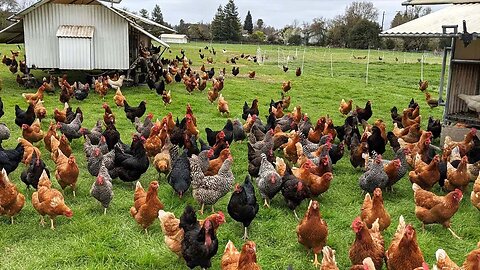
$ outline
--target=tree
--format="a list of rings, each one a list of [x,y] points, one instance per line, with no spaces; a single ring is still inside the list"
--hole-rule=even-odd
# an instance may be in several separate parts
[[[261,31],[256,31],[254,32],[250,35],[250,37],[251,41],[256,42],[264,42],[266,37],[264,33]]]
[[[183,19],[180,19],[179,25],[177,26],[176,27],[176,31],[180,34],[187,34],[189,28],[187,24],[186,25]]]
[[[235,5],[234,0],[229,0],[227,4],[225,5],[224,10],[224,29],[226,37],[226,40],[235,41],[240,41],[241,35],[241,24],[238,15],[237,7]]]
[[[250,11],[248,11],[245,19],[243,29],[247,31],[250,34],[252,34],[253,30],[253,24],[252,17]]]
[[[140,16],[142,16],[144,18],[148,19],[149,17],[148,11],[145,9],[141,9],[139,12]]]
[[[214,40],[219,40],[221,41],[226,40],[226,34],[224,30],[225,29],[224,24],[225,19],[225,15],[223,7],[220,5],[217,10],[217,12],[211,24],[211,30],[212,36]]]
[[[0,0],[0,29],[2,29],[10,25],[11,23],[6,20],[9,16],[11,16],[14,12],[18,11],[20,7],[16,0]]]
[[[417,6],[406,9],[404,12],[397,12],[394,18],[391,23],[392,28],[431,13],[431,8],[424,8],[420,6]],[[402,43],[398,40],[400,39],[396,39],[397,46],[404,50],[425,50],[429,48],[430,43],[428,38],[405,37],[401,39]],[[432,46],[436,48],[438,45],[438,42],[436,46]]]
[[[155,5],[155,6],[151,14],[151,20],[159,24],[163,24],[162,25],[165,23],[163,17],[163,13],[162,15],[161,8],[160,9],[159,5]]]
[[[348,36],[348,44],[347,42],[349,48],[363,49],[367,49],[370,47],[379,48],[379,35],[381,31],[379,24],[366,19],[362,19],[356,23],[352,29],[350,29]]]
[[[258,30],[261,30],[263,28],[264,24],[264,23],[263,19],[259,18],[256,23],[256,26]]]
[[[324,18],[314,18],[312,23],[310,26],[310,34],[313,45],[314,44],[323,46],[324,44],[325,46],[327,34],[326,21]]]
[[[199,23],[195,24],[191,24],[189,28],[187,33],[190,38],[196,40],[211,40],[212,36],[211,35],[210,26],[206,24],[202,23]]]
[[[291,35],[288,39],[288,44],[291,45],[301,45],[302,41],[302,39],[300,35],[298,34],[293,34],[295,35]]]
[[[362,20],[375,21],[378,19],[378,9],[374,6],[372,2],[352,2],[351,5],[346,8],[345,15],[345,20],[346,24],[350,27]]]

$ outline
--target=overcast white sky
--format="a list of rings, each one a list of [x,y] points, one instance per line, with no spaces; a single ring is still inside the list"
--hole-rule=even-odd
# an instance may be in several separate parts
[[[346,7],[352,0],[246,0],[235,0],[237,6],[242,24],[249,9],[252,15],[254,24],[258,18],[262,18],[266,24],[279,28],[291,23],[296,19],[301,23],[305,21],[309,22],[314,18],[319,17],[332,18],[336,15],[344,13]],[[213,18],[219,5],[224,6],[229,0],[132,0],[123,0],[118,6],[125,6],[132,10],[138,11],[139,9],[144,8],[151,11],[156,3],[161,7],[165,21],[173,25],[178,24],[179,20],[183,18],[187,22],[195,23],[198,22],[210,22]],[[385,29],[388,29],[391,21],[397,11],[406,9],[401,4],[404,0],[371,0],[378,9],[380,14],[379,19],[379,24],[381,24],[381,14],[385,10]],[[439,7],[433,7],[434,10]]]

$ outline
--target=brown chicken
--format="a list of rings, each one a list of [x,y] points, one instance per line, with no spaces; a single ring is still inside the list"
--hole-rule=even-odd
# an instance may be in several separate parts
[[[33,153],[35,153],[36,157],[39,158],[41,157],[41,153],[39,149],[31,144],[30,142],[23,138],[18,138],[17,141],[24,147],[24,151],[23,155],[22,162],[23,163],[27,165],[30,164],[31,158],[32,160]]]
[[[50,186],[53,185],[44,170],[39,180],[38,186],[38,190],[32,194],[32,202],[33,206],[37,212],[41,215],[41,219],[40,223],[43,227],[45,225],[44,216],[49,216],[51,223],[51,229],[54,230],[54,220],[57,216],[62,215],[66,216],[67,218],[71,218],[73,214],[72,210],[65,204],[63,194]]]
[[[158,197],[158,189],[159,185],[157,181],[152,181],[147,192],[146,193],[140,182],[137,182],[135,191],[134,196],[134,206],[130,208],[130,212],[131,216],[135,219],[138,224],[142,226],[146,233],[148,233],[147,228],[152,225],[155,220],[158,216],[158,212],[163,209],[163,205]]]
[[[252,241],[247,241],[243,246],[239,257],[238,266],[238,270],[259,270],[262,268],[257,264],[256,249],[256,244]]]
[[[338,268],[335,256],[335,251],[328,246],[325,246],[322,250],[323,257],[322,260],[320,268],[320,270],[339,270],[339,268]]]
[[[44,135],[44,133],[41,129],[40,120],[37,118],[30,126],[26,124],[22,124],[22,136],[27,140],[32,143],[35,143],[42,140]]]
[[[442,269],[449,270],[460,270],[460,268],[456,263],[452,261],[446,252],[442,249],[438,249],[435,254],[436,256],[436,261],[437,261],[435,265],[433,265],[437,267],[437,269],[444,270]]]
[[[324,117],[322,117],[318,119],[314,129],[310,129],[308,135],[308,140],[314,143],[319,143],[320,139],[322,136],[326,126],[326,118]]]
[[[159,125],[155,125],[151,128],[150,135],[146,140],[144,144],[144,147],[148,157],[155,157],[159,152],[160,154],[163,145],[159,135],[160,133],[161,128]],[[166,130],[166,125],[164,124],[162,129]]]
[[[256,75],[256,72],[254,71],[250,71],[248,72],[249,76],[250,79],[254,79]]]
[[[444,146],[443,148],[447,150],[452,150],[456,147],[458,146],[459,148],[460,155],[463,156],[467,153],[473,148],[474,144],[473,140],[476,135],[477,131],[474,127],[465,136],[463,141],[458,142],[451,139],[451,137],[447,136],[445,137]]]
[[[272,113],[273,113],[276,119],[282,118],[284,115],[282,104],[279,103],[277,106],[277,107],[272,106],[271,109]]]
[[[348,115],[352,109],[353,100],[352,102],[351,98],[347,103],[343,98],[340,103],[339,110],[340,113],[344,115]]]
[[[334,124],[332,120],[331,119],[327,119],[326,122],[326,124],[323,131],[323,135],[330,135],[331,137],[331,141],[334,141],[337,135],[337,132],[335,128],[334,129]]]
[[[282,84],[282,88],[283,92],[287,93],[290,89],[291,91],[291,81],[284,81]]]
[[[353,265],[357,265],[362,264],[365,258],[370,257],[375,265],[375,269],[381,270],[383,265],[385,251],[384,244],[384,240],[379,229],[378,219],[372,224],[372,228],[368,229],[366,224],[362,221],[360,217],[357,217],[352,223],[351,227],[354,232],[356,236],[355,240],[351,246],[349,250],[349,257]]]
[[[397,159],[390,161],[388,164],[384,165],[384,170],[388,177],[388,182],[387,186],[392,187],[399,179],[399,171],[401,167],[401,161],[398,159]]]
[[[414,143],[418,142],[422,134],[422,132],[418,123],[416,123],[412,125],[406,128],[404,128],[408,130],[409,131],[405,134],[399,134],[402,135],[397,138],[400,138],[407,143]]]
[[[228,116],[230,115],[229,106],[228,108],[228,103],[225,99],[221,93],[218,98],[218,102],[217,106],[218,110],[222,116],[225,114]]]
[[[26,101],[27,103],[35,105],[39,100],[43,100],[43,95],[45,91],[45,86],[43,85],[41,85],[38,89],[36,93],[23,93],[22,96]]]
[[[103,119],[106,125],[108,125],[110,123],[115,124],[115,116],[112,111],[108,104],[107,103],[103,103],[102,108],[105,110],[104,113]]]
[[[333,175],[331,172],[327,172],[320,176],[316,175],[309,170],[314,166],[315,166],[311,160],[307,160],[300,168],[292,168],[293,175],[303,182],[310,190],[312,197],[315,197],[320,195],[328,190],[333,179]]]
[[[464,156],[461,160],[457,168],[453,167],[448,161],[447,164],[447,178],[444,184],[444,189],[447,191],[452,191],[457,188],[463,191],[466,189],[470,181],[470,177],[467,168],[468,161],[468,157]]]
[[[308,209],[304,217],[296,227],[296,231],[298,239],[298,242],[305,246],[308,250],[312,249],[314,254],[314,261],[313,263],[315,267],[321,266],[318,260],[318,254],[323,248],[326,244],[327,237],[328,233],[328,228],[326,222],[322,219],[321,214],[319,208],[319,203],[316,201],[310,201]]]
[[[436,223],[441,224],[451,232],[454,237],[460,239],[453,231],[450,227],[450,218],[458,211],[463,195],[462,190],[456,189],[444,196],[438,196],[431,192],[424,190],[418,184],[413,184],[412,189],[414,190],[415,212],[417,218],[422,221],[423,225]]]
[[[287,110],[289,108],[291,101],[291,96],[284,96],[286,95],[282,92],[281,94],[282,98],[282,106],[284,110]]]
[[[480,268],[480,242],[478,243],[477,244],[477,249],[474,250],[469,253],[466,258],[462,266],[462,269],[469,270],[479,270]]]
[[[67,109],[69,108],[69,107],[68,103],[64,103],[64,107],[61,111],[56,108],[55,107],[54,114],[54,118],[57,123],[60,122],[64,123],[66,120]]]
[[[68,140],[65,134],[61,134],[63,135],[60,137],[58,149],[60,149],[62,152],[66,157],[70,157],[72,153],[72,149]]]
[[[419,168],[415,168],[415,170],[409,172],[409,178],[411,182],[417,184],[423,189],[429,190],[439,181],[440,177],[440,173],[438,167],[439,161],[439,157],[437,154],[428,165]]]
[[[410,111],[407,109],[406,108],[403,112],[402,120],[402,124],[405,128],[406,127],[410,126],[416,123],[420,124],[421,120],[421,116],[420,115],[414,119],[410,119],[408,115]]]
[[[51,146],[51,138],[52,136],[59,140],[59,136],[57,134],[56,129],[57,131],[57,126],[55,123],[51,122],[48,130],[45,136],[44,137],[44,142],[46,150],[50,152],[52,151]]]
[[[217,175],[219,170],[223,164],[225,160],[232,156],[229,148],[222,149],[219,155],[217,159],[209,160],[209,165],[207,171],[205,172],[205,176],[212,176]],[[214,150],[210,149],[207,156],[210,158],[214,155]]]
[[[422,253],[418,245],[416,234],[415,230],[411,224],[406,225],[403,216],[400,216],[399,220],[399,224],[388,249],[385,254],[386,260],[387,269],[391,270],[395,270],[414,269],[418,267],[422,267],[424,262],[424,258]]]
[[[289,138],[287,143],[283,145],[283,151],[286,159],[290,160],[292,163],[296,163],[298,158],[297,149],[296,144],[299,143],[300,139],[300,136],[298,132],[295,132],[291,138]]]
[[[173,145],[170,142],[168,138],[167,141],[163,146],[160,153],[159,153],[154,157],[153,164],[159,174],[165,174],[166,177],[171,170],[172,168],[172,163],[170,153],[170,151]]]
[[[209,90],[207,94],[208,96],[208,100],[212,103],[218,98],[219,94],[220,93],[216,90],[214,89],[210,89],[212,90]]]
[[[172,103],[171,90],[167,91],[169,92],[165,91],[162,94],[162,100],[166,108],[167,105]]]
[[[38,100],[34,107],[34,111],[36,116],[40,121],[46,117],[47,113],[46,109],[44,105],[44,101],[42,100]]]
[[[124,105],[125,98],[122,93],[120,88],[117,88],[116,92],[113,98],[113,99],[115,103],[118,107],[123,107]]]
[[[158,212],[158,217],[160,221],[163,234],[164,234],[164,241],[166,245],[169,249],[180,257],[182,257],[181,248],[181,243],[184,237],[184,231],[179,227],[180,221],[173,213],[160,210]],[[225,223],[225,215],[221,212],[217,212],[209,216],[204,220],[198,220],[201,227],[204,223],[207,219],[212,223],[215,232],[218,230],[219,226]]]
[[[474,183],[472,193],[471,191],[471,196],[470,198],[473,205],[475,207],[479,210],[480,210],[480,172]]]
[[[68,186],[72,187],[73,193],[74,198],[75,196],[76,186],[79,174],[79,169],[74,156],[72,155],[69,157],[65,156],[61,150],[58,150],[58,155],[55,162],[56,165],[55,176],[58,182],[63,190]]]
[[[221,261],[221,269],[224,270],[237,270],[238,268],[238,263],[240,256],[240,254],[237,249],[231,241],[229,240],[225,248]]]
[[[426,90],[427,89],[429,85],[428,81],[425,81],[419,80],[419,90],[423,91],[422,92]]]
[[[366,224],[368,228],[372,228],[373,223],[378,219],[379,226],[379,230],[383,231],[389,227],[391,223],[391,219],[389,214],[385,208],[383,201],[382,192],[380,188],[376,188],[373,193],[373,200],[368,192],[366,195],[361,209],[361,217],[362,221]]]
[[[0,176],[0,215],[4,215],[10,218],[12,225],[14,222],[14,216],[18,214],[23,207],[25,202],[25,198],[23,194],[19,193],[15,184],[11,182],[5,170],[6,169],[2,169]]]

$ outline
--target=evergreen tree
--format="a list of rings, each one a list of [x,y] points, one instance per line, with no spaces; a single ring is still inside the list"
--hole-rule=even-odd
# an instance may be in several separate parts
[[[151,14],[151,20],[155,22],[163,25],[164,24],[163,15],[159,6],[157,5],[156,4]]]
[[[179,25],[176,28],[177,32],[180,34],[187,34],[188,31],[188,27],[189,28],[187,24],[186,25],[183,19],[180,19]]]
[[[253,24],[252,17],[250,11],[248,11],[248,12],[245,19],[243,29],[247,31],[248,31],[249,34],[252,34],[253,30]]]
[[[141,9],[139,12],[140,15],[144,18],[149,19],[149,15],[147,10],[145,9]]]
[[[225,5],[224,10],[224,32],[226,36],[226,40],[235,41],[240,41],[241,37],[241,24],[238,15],[237,7],[235,5],[234,0],[229,0],[229,2]]]
[[[225,26],[225,15],[223,7],[220,5],[217,10],[217,12],[211,24],[212,39],[217,40],[221,40],[219,41],[227,40],[226,33],[224,30],[225,29],[224,24]]]

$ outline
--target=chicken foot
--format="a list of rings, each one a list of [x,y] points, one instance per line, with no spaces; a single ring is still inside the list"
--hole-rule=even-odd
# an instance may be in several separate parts
[[[15,224],[14,223],[14,219],[13,216],[10,217],[11,221],[11,225]]]
[[[247,227],[244,227],[244,234],[243,239],[245,242],[248,238],[248,232]]]
[[[320,266],[321,265],[318,260],[318,256],[315,252],[314,255],[314,259],[313,263],[315,268],[316,266],[316,268]]]
[[[45,221],[43,216],[41,216],[40,223],[41,226],[44,227],[45,227]]]
[[[200,214],[203,215],[204,211],[204,204],[203,202],[200,210]]]
[[[297,214],[295,209],[294,208],[293,212],[295,216],[298,221],[300,220]]]
[[[264,201],[264,207],[270,208],[270,206],[267,198],[265,198]]]
[[[108,214],[107,213],[107,208],[104,208],[104,215]]]

